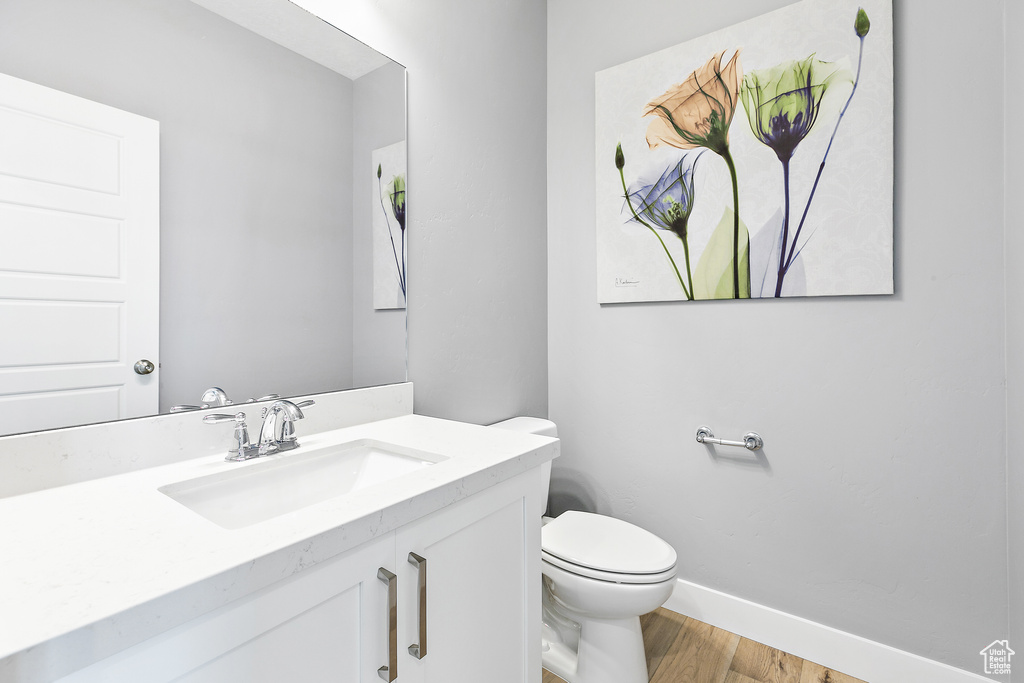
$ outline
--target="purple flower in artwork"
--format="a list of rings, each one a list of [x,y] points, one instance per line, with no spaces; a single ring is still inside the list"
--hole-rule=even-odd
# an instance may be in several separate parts
[[[696,161],[704,151],[687,151],[678,161],[671,164],[656,181],[648,183],[640,182],[627,189],[624,174],[625,159],[620,144],[616,150],[615,161],[625,195],[625,204],[630,210],[631,220],[649,229],[658,239],[676,275],[687,299],[693,299],[693,288],[687,236],[687,226],[694,202],[694,173]],[[671,231],[681,239],[683,245],[688,286],[683,280],[672,254],[658,233],[659,230]]]
[[[633,219],[638,222],[645,222],[656,228],[673,232],[683,240],[687,239],[687,224],[694,205],[694,172],[697,160],[704,151],[687,151],[679,160],[668,167],[656,181],[647,183],[639,182],[630,187],[628,194],[628,201],[631,207],[635,207],[636,215]]]

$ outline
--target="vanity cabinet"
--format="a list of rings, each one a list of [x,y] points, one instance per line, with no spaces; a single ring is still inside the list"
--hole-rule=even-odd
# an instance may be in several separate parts
[[[519,683],[540,681],[539,637],[540,603],[539,516],[534,513],[539,495],[540,472],[536,468],[416,520],[345,553],[322,562],[62,679],[66,683],[109,681],[181,681],[189,683],[316,681],[378,683],[384,678],[377,670],[389,663],[389,619],[395,619],[397,682],[432,683],[487,680],[493,683]],[[378,577],[381,567],[395,576],[395,609],[389,614],[387,584]],[[426,620],[420,620],[421,584],[425,583]],[[409,651],[414,644],[426,649],[422,659]]]

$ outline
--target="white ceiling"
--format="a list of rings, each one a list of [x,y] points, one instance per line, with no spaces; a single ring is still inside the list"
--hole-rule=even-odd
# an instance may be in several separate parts
[[[249,30],[353,80],[362,76],[391,61],[385,56],[287,0],[191,0],[195,3]]]

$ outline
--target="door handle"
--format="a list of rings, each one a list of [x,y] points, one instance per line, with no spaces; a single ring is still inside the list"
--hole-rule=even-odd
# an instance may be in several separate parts
[[[418,659],[423,659],[427,653],[427,560],[418,554],[410,552],[408,556],[409,563],[417,567],[418,573],[417,599],[418,605],[418,642],[409,646],[408,650],[410,654]]]
[[[381,567],[378,569],[377,578],[387,585],[386,618],[387,630],[387,664],[378,669],[378,674],[385,682],[392,683],[397,677],[397,578],[395,574]]]
[[[155,369],[155,365],[150,361],[146,359],[139,359],[134,365],[134,372],[140,375],[147,375],[152,373]]]

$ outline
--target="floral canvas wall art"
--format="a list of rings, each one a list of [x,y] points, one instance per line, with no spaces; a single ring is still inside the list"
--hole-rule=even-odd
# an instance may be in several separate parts
[[[892,0],[805,0],[777,11],[597,73],[596,80],[597,295],[601,303],[683,300],[879,294],[893,293],[893,171]]]
[[[406,141],[400,142],[374,150],[371,155],[373,179],[373,194],[371,198],[373,242],[373,304],[375,310],[406,308],[407,291],[406,270]]]

